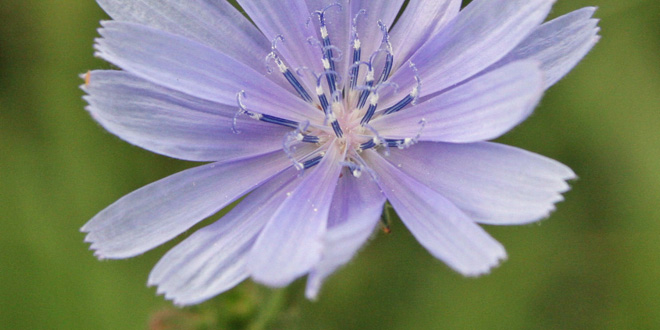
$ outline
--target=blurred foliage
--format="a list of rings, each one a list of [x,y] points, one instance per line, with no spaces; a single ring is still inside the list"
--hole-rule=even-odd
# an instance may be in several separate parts
[[[0,212],[2,216],[0,238],[0,327],[8,329],[488,329],[660,329],[660,285],[660,239],[660,174],[660,3],[656,0],[559,0],[552,13],[553,17],[587,5],[598,5],[602,40],[580,65],[561,82],[550,90],[533,116],[500,141],[553,157],[571,166],[580,177],[550,219],[538,224],[516,227],[486,227],[508,249],[510,259],[490,275],[477,279],[464,279],[430,256],[395,218],[390,235],[378,234],[356,259],[328,280],[318,302],[308,302],[303,295],[304,280],[296,282],[288,291],[272,290],[247,282],[213,300],[192,308],[178,309],[144,285],[151,267],[174,242],[131,260],[98,262],[88,249],[78,228],[97,212],[131,190],[195,164],[168,159],[136,148],[103,131],[85,112],[78,74],[90,69],[111,67],[91,55],[98,21],[107,17],[92,0],[44,1],[0,1]]]

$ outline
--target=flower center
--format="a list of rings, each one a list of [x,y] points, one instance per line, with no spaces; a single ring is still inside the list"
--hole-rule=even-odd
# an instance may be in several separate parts
[[[235,127],[237,116],[244,114],[253,119],[292,128],[294,130],[284,136],[283,148],[298,170],[302,170],[315,166],[320,162],[331,143],[336,144],[344,156],[340,162],[351,169],[355,176],[359,176],[366,166],[359,153],[371,148],[381,150],[387,155],[390,147],[405,148],[415,144],[425,124],[424,118],[420,122],[420,131],[417,136],[401,139],[393,139],[381,136],[369,123],[376,118],[397,112],[416,102],[421,88],[421,82],[414,64],[408,63],[417,83],[410,92],[401,99],[384,109],[379,109],[380,92],[387,88],[398,90],[398,84],[389,81],[394,67],[394,53],[389,39],[388,28],[381,20],[377,23],[382,35],[380,46],[366,58],[362,55],[362,43],[358,32],[357,23],[361,16],[367,14],[364,9],[359,11],[352,20],[350,45],[351,59],[345,73],[348,77],[344,79],[341,72],[337,72],[337,62],[343,61],[345,54],[333,43],[326,24],[326,16],[331,8],[335,15],[344,10],[340,4],[336,3],[312,13],[307,21],[307,27],[313,19],[318,18],[318,34],[321,40],[311,37],[307,40],[311,47],[318,47],[321,51],[322,72],[316,72],[306,67],[296,68],[295,75],[278,52],[277,45],[285,40],[281,34],[272,41],[272,50],[266,57],[267,72],[272,73],[271,63],[275,64],[280,72],[300,97],[318,111],[322,111],[325,118],[323,122],[308,121],[299,122],[258,113],[248,110],[242,102],[246,92],[242,91],[237,94],[237,101],[239,108],[234,121]],[[315,145],[313,152],[298,152],[301,144]],[[314,86],[315,98],[304,86]],[[298,80],[313,77],[313,81]]]

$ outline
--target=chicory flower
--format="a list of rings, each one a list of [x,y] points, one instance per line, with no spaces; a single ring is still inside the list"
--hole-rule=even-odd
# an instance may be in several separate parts
[[[404,1],[335,0],[238,0],[251,22],[228,2],[201,0],[96,0],[114,20],[103,22],[96,44],[97,55],[122,69],[90,71],[83,87],[91,116],[109,131],[132,144],[173,158],[208,163],[173,175],[132,192],[100,212],[82,228],[98,258],[120,259],[139,255],[170,240],[245,195],[238,205],[210,226],[199,229],[167,253],[153,269],[148,282],[179,305],[199,303],[229,289],[247,278],[277,288],[307,274],[307,297],[315,298],[324,279],[354,255],[376,229],[387,199],[412,234],[434,256],[467,277],[485,274],[507,256],[503,247],[477,224],[508,225],[529,223],[547,217],[575,174],[566,166],[547,158],[509,146],[485,141],[499,137],[527,118],[540,100],[543,92],[566,74],[596,44],[598,27],[592,16],[595,8],[584,8],[543,24],[553,0],[475,0],[461,10],[461,0],[411,0],[395,24]]]

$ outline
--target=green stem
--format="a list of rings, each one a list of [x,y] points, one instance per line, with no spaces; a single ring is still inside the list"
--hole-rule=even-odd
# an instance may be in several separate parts
[[[248,330],[265,330],[269,324],[275,320],[284,307],[286,299],[286,289],[274,289],[267,301],[263,306],[261,310],[257,316],[255,320],[248,328]]]
[[[392,215],[393,209],[389,202],[390,201],[387,201],[384,206],[383,215],[382,213],[381,220],[381,226],[383,230],[388,235],[391,231]]]

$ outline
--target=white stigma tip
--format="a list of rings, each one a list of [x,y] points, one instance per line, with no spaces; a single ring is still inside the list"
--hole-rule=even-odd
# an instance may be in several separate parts
[[[369,69],[366,78],[367,81],[373,81],[374,79],[374,71],[371,69]]]
[[[376,93],[372,93],[370,97],[370,104],[374,106],[376,106],[379,100],[379,95]]]
[[[419,88],[417,87],[415,87],[410,94],[411,97],[416,98],[419,94]]]

